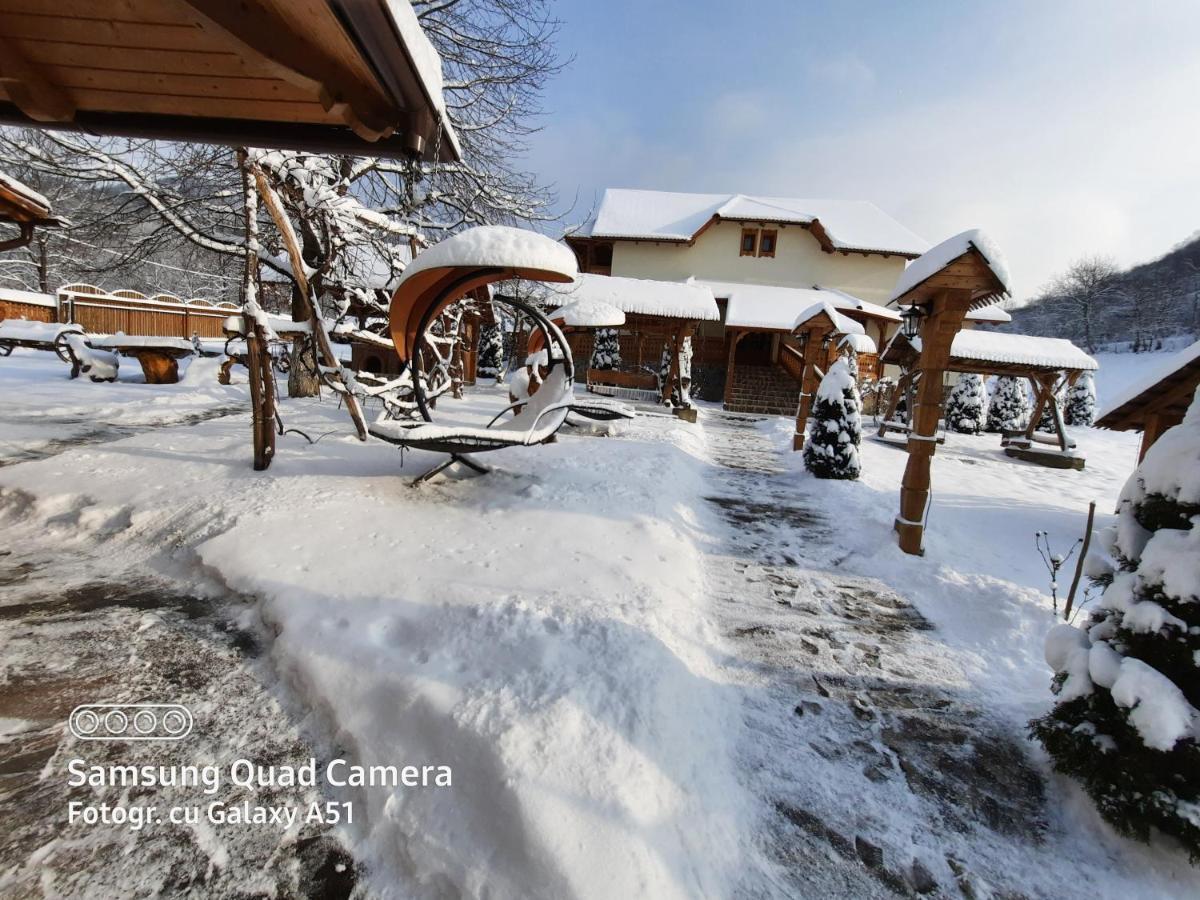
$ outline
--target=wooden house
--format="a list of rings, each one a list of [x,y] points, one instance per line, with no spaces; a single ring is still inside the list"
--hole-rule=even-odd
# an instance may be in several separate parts
[[[926,242],[870,203],[861,202],[609,189],[589,222],[564,238],[576,253],[582,272],[622,279],[627,286],[636,280],[689,285],[709,291],[718,315],[696,320],[693,337],[694,394],[704,399],[723,400],[727,408],[795,414],[800,388],[790,348],[795,349],[794,322],[802,311],[821,301],[863,325],[863,335],[877,348],[883,346],[901,322],[899,312],[885,305],[906,263],[929,248]],[[637,324],[636,318],[622,330],[622,342]],[[634,313],[614,297],[612,304]]]
[[[1096,420],[1096,426],[1114,430],[1134,430],[1143,432],[1138,457],[1139,463],[1148,450],[1167,429],[1181,422],[1200,385],[1200,340],[1164,362],[1153,371],[1128,387],[1107,403]]]

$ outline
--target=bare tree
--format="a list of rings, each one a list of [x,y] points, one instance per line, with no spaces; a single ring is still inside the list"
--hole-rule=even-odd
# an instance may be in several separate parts
[[[1054,281],[1049,291],[1052,296],[1060,299],[1059,307],[1068,311],[1081,330],[1081,336],[1088,352],[1096,352],[1095,325],[1100,310],[1103,305],[1125,299],[1126,295],[1118,278],[1120,271],[1111,259],[1094,256],[1079,259]]]

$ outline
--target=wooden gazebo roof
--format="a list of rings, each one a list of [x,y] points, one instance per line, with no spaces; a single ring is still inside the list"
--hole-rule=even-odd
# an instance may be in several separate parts
[[[1096,361],[1070,342],[1062,339],[984,331],[960,331],[953,339],[947,369],[954,372],[987,375],[1007,375],[1015,377],[1034,377],[1094,370],[1099,367]],[[920,355],[921,338],[907,338],[903,333],[897,333],[883,351],[879,362],[909,369],[915,366]]]
[[[34,227],[58,227],[66,224],[64,220],[53,215],[49,201],[39,193],[7,175],[0,173],[0,223],[9,223],[17,225],[20,231],[19,236],[6,239],[0,238],[0,251],[12,249],[27,245],[32,240]]]
[[[409,3],[381,0],[0,0],[0,123],[126,136],[390,156],[416,156],[458,159],[456,136],[445,122],[439,139],[438,126],[444,119],[439,58],[424,35]]]
[[[1143,430],[1150,417],[1164,417],[1173,424],[1182,420],[1200,382],[1200,340],[1167,361],[1162,368],[1135,384],[1111,402],[1095,421],[1096,426],[1114,430]]]
[[[970,310],[979,309],[1000,301],[1009,291],[1007,268],[999,251],[981,231],[975,229],[957,235],[932,248],[908,266],[899,279],[888,305],[901,307],[925,304],[941,291],[970,291]]]

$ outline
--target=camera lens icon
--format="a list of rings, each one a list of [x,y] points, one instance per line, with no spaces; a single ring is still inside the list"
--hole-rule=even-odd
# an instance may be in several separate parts
[[[72,711],[68,724],[73,735],[82,740],[132,741],[179,740],[187,736],[193,728],[193,719],[189,709],[179,704],[84,704]]]

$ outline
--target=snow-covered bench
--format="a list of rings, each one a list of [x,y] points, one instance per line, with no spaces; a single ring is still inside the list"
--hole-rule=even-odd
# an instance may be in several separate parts
[[[64,362],[70,362],[64,335],[73,332],[83,333],[82,325],[74,324],[51,323],[21,319],[7,319],[0,322],[0,356],[9,356],[13,349],[19,347],[55,351]]]

